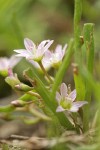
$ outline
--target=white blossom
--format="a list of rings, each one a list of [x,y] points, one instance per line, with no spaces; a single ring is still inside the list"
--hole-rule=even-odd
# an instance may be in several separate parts
[[[68,89],[65,83],[62,83],[60,87],[60,93],[58,92],[56,92],[56,100],[58,101],[58,105],[59,105],[56,110],[56,112],[61,112],[66,110],[72,112],[76,112],[80,109],[79,108],[88,103],[87,101],[76,101],[75,103],[76,95],[76,90],[71,91],[73,92],[68,93]]]
[[[34,42],[33,44],[33,41],[27,38],[24,39],[24,44],[26,49],[13,50],[19,54],[15,55],[19,57],[24,57],[29,60],[33,60],[38,62],[41,61],[44,55],[44,54],[49,48],[53,42],[53,40],[45,40],[41,42],[37,47],[35,44]]]
[[[64,58],[66,47],[67,49],[67,43],[64,47],[63,49],[62,46],[63,45],[57,45],[57,46],[54,52],[48,51],[50,50],[46,51],[46,53],[45,54],[47,58],[45,58],[45,62],[49,64],[51,64],[52,67],[57,68],[59,67],[62,62],[63,56]]]

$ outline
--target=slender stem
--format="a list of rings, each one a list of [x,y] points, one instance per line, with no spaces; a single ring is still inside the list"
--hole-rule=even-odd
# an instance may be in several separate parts
[[[51,83],[53,82],[51,78],[45,69],[41,62],[37,63],[39,64],[44,73]]]
[[[75,4],[74,19],[74,36],[75,40],[74,44],[75,52],[75,60],[78,65],[81,65],[81,46],[80,37],[81,33],[80,24],[82,12],[82,0],[75,0]]]
[[[87,58],[86,57],[87,68],[91,75],[93,73],[94,55],[94,40],[93,36],[94,24],[92,23],[87,23],[86,25],[85,23],[83,30],[84,38],[84,42],[86,49],[86,56]],[[89,127],[89,122],[90,110],[91,94],[91,87],[89,83],[87,81],[86,86],[86,91],[85,98],[88,102],[88,105],[84,106],[83,119],[83,127],[84,131],[87,131]]]
[[[32,104],[29,108],[29,110],[31,113],[37,117],[42,118],[40,119],[51,121],[52,119],[48,116],[40,112],[35,109],[33,109]]]
[[[80,69],[82,68],[82,52],[81,47],[83,44],[83,39],[84,38],[80,37],[81,33],[81,29],[80,25],[82,12],[82,0],[75,0],[75,5],[74,20],[74,37],[75,43],[74,41],[75,55],[75,60],[76,66],[74,66],[74,76],[75,86],[77,93],[77,100],[84,100],[85,96],[85,84],[83,79],[80,73]]]
[[[69,114],[73,121],[75,125],[75,127],[78,133],[82,132],[80,133],[84,132],[83,131],[80,125],[80,124],[77,123],[77,118],[74,117],[73,114],[69,113],[71,114]]]
[[[75,4],[74,19],[74,40],[75,56],[75,62],[77,66],[77,67],[78,68],[74,67],[74,70],[78,69],[76,70],[78,71],[74,71],[74,75],[75,87],[77,91],[77,100],[84,100],[85,93],[84,86],[85,88],[84,83],[84,82],[81,75],[80,74],[80,69],[82,66],[82,55],[81,46],[83,45],[82,38],[80,40],[81,31],[80,24],[82,12],[82,0],[75,0]]]

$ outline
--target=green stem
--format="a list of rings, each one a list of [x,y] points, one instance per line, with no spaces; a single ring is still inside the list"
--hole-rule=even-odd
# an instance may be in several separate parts
[[[86,25],[85,23],[83,30],[84,38],[84,42],[86,49],[86,56],[87,58],[86,57],[87,68],[91,75],[93,73],[94,55],[94,40],[93,36],[94,24],[92,23],[87,23]],[[87,81],[86,83],[86,91],[85,98],[88,102],[88,106],[87,104],[84,108],[83,117],[83,127],[84,131],[87,131],[89,127],[89,122],[90,110],[91,94],[91,87],[89,83]]]
[[[29,108],[29,112],[30,112],[37,117],[44,120],[51,121],[52,119],[48,116],[40,112],[35,109],[33,109],[32,104]]]
[[[10,112],[14,110],[16,108],[12,105],[8,105],[4,106],[1,106],[0,108],[0,112]]]
[[[75,0],[75,4],[74,19],[74,39],[75,37],[74,41],[75,40],[74,44],[75,52],[75,60],[78,65],[81,65],[81,59],[82,61],[81,56],[81,46],[80,37],[81,33],[80,24],[82,12],[82,0]]]
[[[80,74],[80,69],[82,66],[82,54],[81,47],[83,43],[83,39],[82,36],[80,40],[81,31],[80,24],[82,12],[82,0],[75,0],[75,4],[74,19],[74,40],[75,56],[75,62],[77,66],[77,69],[75,66],[74,69],[76,68],[76,71],[74,71],[74,76],[75,86],[77,93],[77,100],[84,100],[85,93],[85,89],[84,86],[85,88],[84,82],[81,75]]]
[[[51,84],[53,82],[51,78],[45,69],[41,62],[38,63],[46,76],[50,82]]]

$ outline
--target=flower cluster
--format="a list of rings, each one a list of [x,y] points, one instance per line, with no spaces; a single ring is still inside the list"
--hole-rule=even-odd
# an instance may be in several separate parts
[[[51,66],[55,68],[58,68],[60,65],[64,56],[66,48],[67,48],[67,45],[63,46],[65,47],[63,49],[61,45],[59,45],[57,46],[54,52],[51,52],[49,49],[51,45],[53,42],[53,40],[46,40],[42,41],[37,47],[30,39],[26,38],[24,40],[24,44],[26,49],[13,50],[19,54],[15,55],[19,57],[24,57],[30,62],[37,68],[40,68],[39,64],[37,63],[42,62],[42,64],[47,71]]]
[[[86,104],[87,104],[87,101],[76,101],[75,103],[76,95],[76,90],[74,90],[71,92],[69,92],[67,87],[65,83],[62,83],[60,87],[60,93],[58,92],[56,92],[56,100],[58,101],[58,105],[59,105],[56,110],[56,112],[61,112],[66,110],[72,112],[77,112],[79,109],[81,107]]]

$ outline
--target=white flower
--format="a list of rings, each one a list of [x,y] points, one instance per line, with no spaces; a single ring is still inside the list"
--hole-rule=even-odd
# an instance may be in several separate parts
[[[62,62],[63,56],[64,58],[66,47],[67,49],[67,43],[64,47],[63,49],[62,46],[63,45],[57,45],[57,46],[54,52],[49,51],[49,50],[45,52],[45,54],[47,58],[45,58],[45,62],[50,64],[53,66],[51,67],[58,68]]]
[[[30,39],[26,38],[24,40],[24,44],[26,49],[13,50],[18,53],[16,56],[21,57],[25,57],[27,59],[31,60],[31,59],[38,62],[39,61],[41,61],[45,52],[46,52],[53,42],[53,40],[46,40],[42,41],[37,47]]]
[[[8,73],[8,69],[11,68],[13,69],[16,64],[17,66],[17,64],[21,59],[20,58],[16,58],[15,55],[13,55],[9,58],[5,57],[1,57],[0,60],[0,74],[6,76]]]
[[[41,61],[42,64],[46,71],[47,71],[51,68],[51,64],[50,61],[48,61],[50,57],[49,56],[47,52],[47,50],[44,54],[43,59]],[[39,63],[33,60],[28,60],[34,67],[41,71],[42,71],[42,70],[39,64],[37,64]]]
[[[62,83],[60,87],[60,93],[58,92],[56,92],[56,98],[58,102],[58,106],[59,105],[56,110],[56,112],[61,112],[66,110],[72,112],[76,112],[80,109],[79,108],[88,103],[87,101],[80,101],[74,102],[76,98],[76,90],[71,91],[73,92],[68,93],[68,89],[65,83]]]

